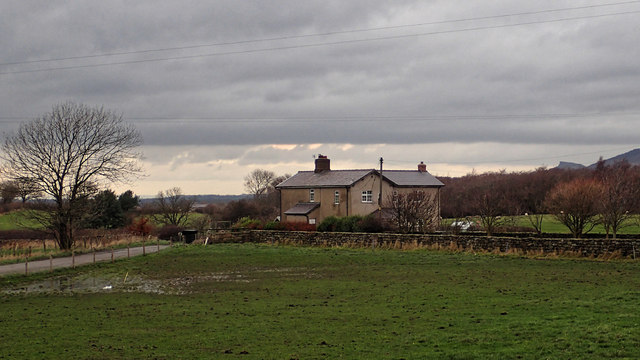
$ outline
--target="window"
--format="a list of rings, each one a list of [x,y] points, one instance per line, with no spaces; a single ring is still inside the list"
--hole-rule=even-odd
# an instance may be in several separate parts
[[[315,202],[315,193],[314,189],[310,189],[309,192],[309,202]]]
[[[362,202],[365,203],[372,203],[372,190],[365,190],[367,191],[362,191]]]
[[[308,223],[311,225],[315,225],[316,223],[316,219],[314,218],[309,218]]]
[[[339,191],[335,191],[334,196],[334,204],[336,204],[336,205],[340,203],[340,195]]]

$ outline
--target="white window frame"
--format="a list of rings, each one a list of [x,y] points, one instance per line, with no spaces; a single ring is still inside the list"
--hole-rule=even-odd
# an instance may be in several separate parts
[[[373,203],[373,195],[372,190],[366,190],[362,191],[362,197],[361,199],[362,203]]]
[[[335,191],[334,194],[334,203],[335,205],[339,205],[340,203],[340,193],[339,191]]]
[[[313,189],[309,189],[309,202],[313,203],[314,201],[315,203],[315,190]]]

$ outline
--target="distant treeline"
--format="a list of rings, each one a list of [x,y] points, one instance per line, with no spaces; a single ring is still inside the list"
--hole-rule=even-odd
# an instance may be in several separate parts
[[[625,181],[637,182],[640,177],[640,166],[631,166],[627,163],[620,162],[608,167],[601,161],[595,169],[554,169],[541,168],[527,172],[509,172],[503,171],[478,174],[471,174],[461,177],[438,177],[446,185],[441,191],[441,215],[445,218],[455,218],[478,215],[482,206],[486,206],[486,202],[489,198],[500,214],[505,215],[539,214],[548,212],[545,201],[550,191],[560,184],[570,182],[576,179],[603,179],[614,173],[620,173],[623,168],[627,169],[624,173]],[[640,213],[640,202],[635,202],[629,211],[635,213]]]
[[[194,198],[196,203],[209,204],[225,204],[230,202],[245,199],[251,199],[253,195],[243,194],[241,195],[197,195],[189,196]],[[153,198],[146,198],[144,199],[140,199],[140,204],[145,204],[154,202],[157,199]]]

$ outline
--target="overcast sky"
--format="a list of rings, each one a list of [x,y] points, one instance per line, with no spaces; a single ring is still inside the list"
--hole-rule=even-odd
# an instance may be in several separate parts
[[[556,166],[560,160],[591,164],[601,156],[606,158],[640,147],[640,1],[456,1],[393,0],[253,1],[246,0],[186,1],[51,1],[3,0],[0,15],[0,128],[4,134],[14,131],[19,123],[51,111],[52,105],[68,101],[103,106],[120,113],[143,132],[146,177],[129,184],[113,185],[115,191],[130,189],[145,196],[177,185],[190,194],[242,194],[244,175],[259,167],[281,174],[313,169],[313,155],[328,154],[334,169],[375,168],[382,156],[388,169],[413,169],[423,160],[433,175],[461,176],[469,172],[504,169],[511,171]]]

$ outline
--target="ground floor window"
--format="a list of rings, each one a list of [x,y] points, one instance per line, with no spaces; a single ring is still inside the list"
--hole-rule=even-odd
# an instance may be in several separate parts
[[[362,191],[362,202],[365,203],[372,203],[372,190],[365,190],[367,191]]]
[[[340,203],[340,195],[339,191],[335,191],[334,196],[334,204],[336,204],[336,205]]]

